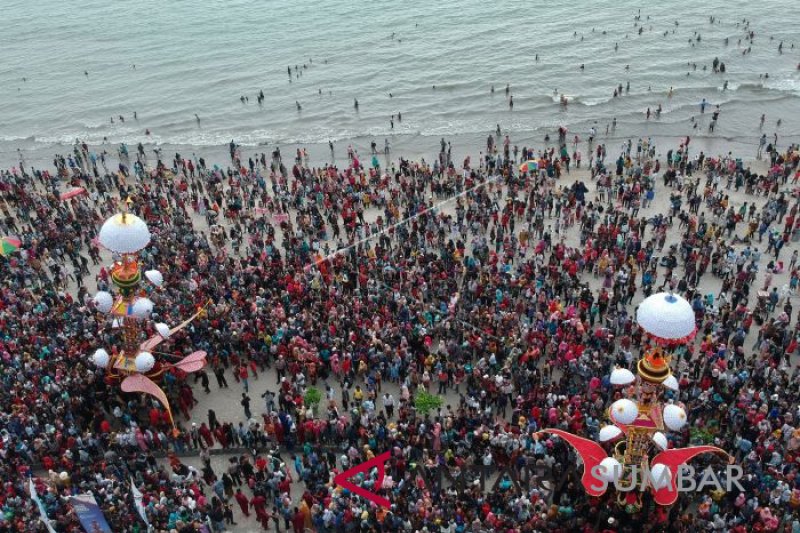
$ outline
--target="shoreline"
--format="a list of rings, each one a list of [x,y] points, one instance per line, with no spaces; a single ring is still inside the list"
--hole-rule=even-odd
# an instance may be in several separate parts
[[[386,158],[383,153],[384,139],[389,139],[390,146],[389,163],[397,163],[401,157],[413,161],[424,160],[431,163],[437,159],[441,137],[412,134],[401,134],[387,137],[362,136],[339,142],[334,142],[335,158],[331,158],[327,143],[299,143],[246,145],[239,143],[243,163],[257,154],[266,153],[268,157],[279,146],[288,169],[298,149],[306,148],[311,165],[318,166],[334,163],[340,166],[349,164],[346,148],[351,144],[366,167],[371,165],[370,142],[376,141],[380,165],[386,165]],[[708,158],[730,154],[747,162],[755,162],[760,132],[751,136],[727,137],[704,135],[690,136],[690,158],[702,151]],[[183,158],[203,157],[209,166],[218,165],[223,168],[231,164],[227,145],[194,145],[163,143],[143,143],[149,161],[153,160],[153,149],[160,148],[166,165],[179,152]],[[627,132],[621,128],[607,136],[602,132],[595,137],[594,150],[600,144],[606,144],[607,158],[616,158],[623,143],[630,139],[635,144],[639,138],[649,138],[656,144],[656,158],[664,158],[668,150],[677,148],[686,139],[686,135],[648,135],[648,132],[636,131]],[[444,137],[452,146],[452,160],[459,169],[465,157],[470,156],[476,165],[489,134],[494,135],[494,128],[488,127],[485,133],[462,133]],[[24,156],[27,172],[32,166],[40,170],[53,168],[54,154],[69,155],[72,151],[72,144],[55,144],[44,147],[25,148],[24,144],[16,143]],[[536,151],[552,147],[559,148],[555,129],[548,144],[537,131],[517,136],[511,132],[511,146],[527,147]],[[119,160],[117,154],[119,143],[89,144],[90,151],[98,155],[105,149],[109,171],[116,171]],[[17,150],[8,146],[10,142],[0,142],[0,168],[8,169],[20,167]],[[567,131],[569,153],[573,151],[573,137],[577,134],[580,140],[578,148],[582,156],[582,166],[588,164],[587,133]],[[783,151],[790,144],[800,143],[800,135],[778,136],[778,150]],[[129,152],[135,160],[136,141],[127,143]],[[767,142],[771,144],[773,137],[767,132]],[[502,146],[502,140],[495,139],[495,143]]]

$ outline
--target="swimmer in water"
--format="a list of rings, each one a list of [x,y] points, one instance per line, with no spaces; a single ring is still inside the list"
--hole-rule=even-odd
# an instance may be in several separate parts
[[[302,110],[302,108],[298,101],[296,101],[296,107],[298,111]]]
[[[359,108],[359,104],[357,99],[354,99],[354,107],[357,111]]]

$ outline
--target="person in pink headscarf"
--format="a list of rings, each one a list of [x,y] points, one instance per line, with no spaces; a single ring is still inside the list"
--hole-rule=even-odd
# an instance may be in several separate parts
[[[432,435],[432,447],[435,452],[439,452],[441,449],[441,424],[438,422],[434,424]]]
[[[340,377],[341,368],[338,353],[332,353],[330,360],[331,370],[335,376]]]
[[[146,441],[145,437],[140,427],[136,427],[135,437],[138,447],[144,452],[148,452],[148,445]]]

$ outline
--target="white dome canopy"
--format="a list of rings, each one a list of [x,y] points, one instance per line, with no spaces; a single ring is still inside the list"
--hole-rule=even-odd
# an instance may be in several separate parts
[[[148,317],[153,310],[154,306],[153,302],[147,298],[142,297],[135,300],[132,307],[132,316],[136,318],[143,319]]]
[[[662,292],[647,297],[639,306],[637,312],[637,322],[647,333],[664,340],[680,340],[692,335],[696,331],[695,314],[690,303],[682,297],[670,293]]]
[[[134,253],[144,248],[149,244],[151,235],[145,222],[140,218],[130,213],[119,213],[107,219],[101,228],[98,237],[99,242],[106,248],[114,252],[123,254],[128,253]]]
[[[663,386],[668,389],[674,391],[679,391],[679,383],[677,379],[674,375],[670,374],[662,383]]]
[[[606,442],[616,438],[622,434],[622,430],[618,427],[614,425],[607,425],[600,429],[598,438],[600,442]]]
[[[650,470],[650,482],[654,489],[659,490],[670,485],[672,478],[671,472],[667,466],[661,463],[655,463]]]
[[[618,460],[612,457],[606,457],[599,463],[601,468],[600,474],[606,482],[612,483],[617,481],[621,478],[623,470],[622,466]]]
[[[626,385],[631,383],[635,381],[635,377],[632,372],[624,368],[616,368],[611,372],[610,379],[610,383],[614,385]]]
[[[652,439],[658,447],[662,450],[666,450],[668,447],[668,442],[666,436],[661,431],[657,431],[652,434]]]
[[[100,368],[106,368],[110,360],[110,356],[106,350],[100,348],[95,351],[92,357],[92,360],[95,365]]]
[[[160,271],[156,270],[149,270],[144,273],[146,278],[155,286],[160,287],[163,283],[163,276]]]
[[[159,335],[165,339],[169,337],[170,335],[170,329],[168,325],[164,323],[156,323],[155,328]]]
[[[663,412],[663,420],[668,429],[674,431],[678,431],[685,425],[687,418],[684,409],[677,405],[669,404],[664,407]]]
[[[610,411],[612,420],[620,423],[626,425],[633,423],[638,416],[638,407],[635,402],[628,399],[621,399],[616,401],[611,405],[611,409]]]
[[[98,311],[105,314],[110,312],[113,306],[113,298],[112,294],[106,291],[99,291],[94,296],[93,300]]]
[[[151,353],[147,352],[140,352],[135,358],[134,362],[136,370],[141,373],[144,373],[149,371],[154,367],[155,363],[155,358]]]

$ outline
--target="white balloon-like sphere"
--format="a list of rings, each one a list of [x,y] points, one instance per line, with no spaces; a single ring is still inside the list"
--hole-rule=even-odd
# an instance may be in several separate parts
[[[623,368],[617,368],[611,372],[610,379],[610,383],[614,385],[626,385],[631,383],[635,381],[635,377],[633,373],[627,369]]]
[[[671,404],[665,406],[663,410],[663,420],[668,429],[674,431],[678,431],[685,425],[687,417],[685,411],[677,405]]]
[[[602,478],[607,482],[612,483],[618,481],[622,475],[622,466],[619,461],[612,457],[607,457],[600,462],[601,472]]]
[[[627,425],[632,423],[638,417],[638,407],[634,402],[628,399],[621,399],[614,402],[611,406],[611,415],[614,421]]]
[[[170,329],[168,325],[164,323],[156,323],[155,328],[160,336],[166,339],[170,336]]]
[[[148,317],[152,311],[154,307],[154,303],[150,299],[146,298],[138,298],[134,303],[132,307],[132,315],[136,318],[143,319]]]
[[[113,296],[109,292],[105,291],[100,291],[96,293],[93,299],[96,309],[101,312],[105,314],[110,312],[113,306]]]
[[[106,368],[110,360],[110,357],[108,353],[105,349],[100,348],[95,351],[92,357],[93,362],[97,367],[102,368]]]
[[[144,273],[146,278],[154,285],[159,288],[163,283],[163,276],[160,271],[156,270],[149,270]]]
[[[155,358],[151,353],[147,352],[140,352],[135,359],[135,367],[138,372],[142,373],[150,371],[154,367],[155,363]]]
[[[614,439],[622,434],[622,430],[614,425],[607,425],[600,429],[599,434],[599,441],[604,442]]]
[[[59,475],[60,480],[65,481],[69,479],[69,475],[66,471],[62,471]]]
[[[672,478],[671,472],[667,466],[660,463],[655,463],[650,470],[650,481],[653,487],[657,490],[667,487],[670,483]]]
[[[679,389],[679,383],[677,379],[676,379],[674,375],[670,374],[662,383],[663,386],[668,389],[677,392]]]
[[[666,436],[661,432],[656,432],[652,435],[652,439],[659,449],[664,450],[668,449],[668,442]]]

